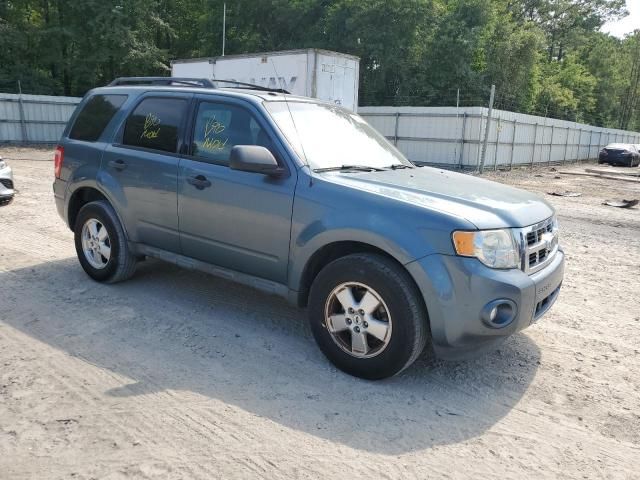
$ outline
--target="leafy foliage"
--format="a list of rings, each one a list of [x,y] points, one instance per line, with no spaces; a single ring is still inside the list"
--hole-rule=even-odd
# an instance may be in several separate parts
[[[640,129],[640,30],[622,40],[599,32],[605,21],[623,15],[625,0],[238,0],[227,4],[226,54],[315,47],[355,54],[361,57],[361,103],[369,105],[450,105],[454,104],[485,105],[491,83],[497,85],[497,107],[614,127]],[[219,55],[222,48],[222,0],[5,0],[0,3],[0,90],[14,91],[20,79],[23,90],[31,93],[79,95],[120,75],[161,75],[170,72],[169,59]]]

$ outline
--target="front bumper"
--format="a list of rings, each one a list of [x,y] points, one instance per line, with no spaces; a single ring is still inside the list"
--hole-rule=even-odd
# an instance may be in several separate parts
[[[434,350],[437,356],[446,359],[458,359],[472,356],[490,349],[510,335],[527,327],[540,318],[550,309],[558,296],[564,273],[564,252],[559,249],[552,262],[537,273],[528,275],[519,270],[497,270],[484,266],[478,259],[434,254],[410,263],[406,266],[423,294],[428,311]],[[514,319],[501,329],[488,326],[481,318],[481,312],[486,305],[496,299],[511,300],[516,306]]]

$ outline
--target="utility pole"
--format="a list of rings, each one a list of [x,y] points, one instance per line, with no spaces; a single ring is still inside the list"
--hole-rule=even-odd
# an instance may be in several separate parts
[[[223,5],[223,29],[222,50],[222,56],[226,55],[225,54],[226,33],[226,1]]]
[[[495,94],[495,85],[492,85],[491,88],[488,113],[486,122],[484,138],[482,149],[481,157],[479,167],[479,173],[483,173],[489,134],[491,123],[493,106]]]

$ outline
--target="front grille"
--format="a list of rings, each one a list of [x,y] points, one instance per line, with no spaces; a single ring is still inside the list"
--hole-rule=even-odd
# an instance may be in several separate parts
[[[8,179],[0,179],[0,182],[5,188],[13,190],[14,189],[14,185],[12,180]]]
[[[538,228],[538,226],[533,230],[527,233],[527,246],[533,245],[539,242],[544,234],[547,232],[553,232],[553,223],[548,221],[546,225]]]
[[[527,273],[531,274],[540,270],[550,263],[558,249],[557,232],[553,216],[552,217],[538,224],[520,229],[521,243],[523,245],[522,258],[522,269]]]

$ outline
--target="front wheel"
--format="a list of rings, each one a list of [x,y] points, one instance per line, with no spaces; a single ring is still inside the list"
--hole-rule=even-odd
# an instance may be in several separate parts
[[[310,292],[309,311],[311,330],[321,350],[332,363],[345,372],[358,377],[374,380],[393,376],[411,365],[423,351],[429,336],[426,308],[419,292],[406,270],[392,260],[378,254],[353,254],[335,260],[322,269],[314,281]]]

